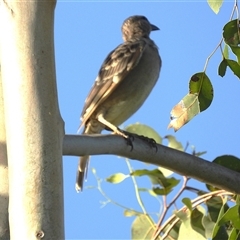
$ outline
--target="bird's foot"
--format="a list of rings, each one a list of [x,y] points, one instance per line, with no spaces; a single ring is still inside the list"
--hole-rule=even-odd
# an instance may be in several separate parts
[[[117,132],[116,130],[115,134],[122,136],[125,140],[128,146],[129,145],[131,148],[131,152],[133,149],[133,144],[132,142],[134,141],[134,137],[133,135],[135,134],[130,133],[119,128],[117,128]]]
[[[127,143],[127,145],[130,145],[131,147],[131,152],[133,149],[133,144],[134,138],[138,138],[141,139],[146,142],[152,147],[150,148],[155,148],[155,149],[157,153],[158,147],[157,149],[157,144],[155,140],[151,138],[145,137],[147,136],[140,135],[133,133],[128,132],[121,129],[117,128],[118,131],[114,133],[120,135],[124,137]]]
[[[141,135],[137,135],[138,137],[144,141],[146,141],[151,147],[156,149],[156,153],[157,151],[158,150],[156,141],[152,138],[149,138],[145,136]]]
[[[157,145],[155,140],[151,138],[145,137],[147,136],[140,135],[133,133],[128,132],[121,129],[117,127],[118,128],[114,129],[114,134],[120,135],[121,136],[126,140],[127,144],[127,145],[131,146],[131,152],[133,149],[133,145],[132,141],[133,142],[135,137],[138,138],[139,138],[148,143],[151,147],[156,149],[156,153],[158,149],[157,150]],[[106,130],[112,130],[107,128],[106,128]]]

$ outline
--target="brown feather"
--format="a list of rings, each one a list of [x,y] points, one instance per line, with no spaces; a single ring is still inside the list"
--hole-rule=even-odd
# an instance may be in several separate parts
[[[120,82],[124,79],[131,69],[133,69],[138,63],[141,58],[143,52],[146,45],[146,42],[142,39],[137,41],[134,39],[133,41],[129,41],[124,43],[120,45],[109,54],[106,58],[101,67],[97,78],[87,98],[82,112],[81,117],[82,122],[80,128],[86,123],[91,116],[95,109],[113,93],[116,86],[120,84]],[[113,82],[114,76],[118,76],[118,82]]]

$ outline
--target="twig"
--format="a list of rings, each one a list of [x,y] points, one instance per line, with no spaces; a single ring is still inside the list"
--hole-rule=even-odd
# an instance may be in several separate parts
[[[153,240],[157,239],[158,236],[162,228],[160,227],[166,215],[168,210],[175,202],[180,196],[185,189],[186,186],[189,179],[188,177],[184,176],[183,177],[183,183],[181,189],[179,191],[168,205],[166,203],[166,196],[163,196],[164,205],[163,212],[157,224],[156,230],[155,230],[153,234],[153,238],[152,238]]]
[[[101,184],[101,182],[97,175],[95,171],[93,171],[93,173],[97,181],[97,186],[98,184],[97,188],[104,198],[109,202],[113,204],[117,205],[117,206],[129,211],[135,212],[137,216],[138,215],[140,215],[143,213],[129,208],[114,201],[109,197],[106,194],[102,189]]]
[[[234,195],[233,193],[225,191],[226,190],[218,190],[218,191],[207,193],[198,197],[191,201],[192,203],[192,207],[194,208],[199,205],[215,196],[219,196]],[[175,224],[180,220],[176,215],[172,215],[164,224],[161,228],[159,232],[159,233],[162,232],[163,229],[170,224],[170,225],[166,231],[161,237],[162,240],[163,240],[167,237],[169,233],[172,229]],[[184,211],[188,208],[185,206],[178,211]]]
[[[206,72],[207,66],[210,59],[221,45],[223,41],[223,39],[222,37],[219,43],[218,43],[216,47],[212,52],[207,58],[204,66],[203,72]]]
[[[132,175],[133,171],[133,170],[128,159],[126,159],[126,162],[132,179],[135,191],[136,196],[138,203],[147,219],[152,226],[153,229],[154,227],[154,223],[152,219],[147,212],[144,205],[140,195],[139,192],[137,183],[135,177]]]

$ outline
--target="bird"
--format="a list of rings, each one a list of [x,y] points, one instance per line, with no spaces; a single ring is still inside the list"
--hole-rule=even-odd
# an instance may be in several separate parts
[[[150,23],[148,19],[144,16],[139,15],[135,15],[127,18],[123,23],[121,29],[122,33],[123,43],[117,46],[114,50],[109,53],[101,66],[96,79],[85,101],[81,116],[81,124],[79,129],[83,128],[83,134],[99,134],[105,129],[111,130],[116,134],[120,135],[127,139],[126,134],[118,128],[118,127],[136,112],[142,105],[155,85],[159,77],[162,61],[157,46],[150,37],[151,32],[159,29],[158,27]],[[75,187],[77,192],[82,191],[89,162],[89,156],[81,156],[78,167]]]

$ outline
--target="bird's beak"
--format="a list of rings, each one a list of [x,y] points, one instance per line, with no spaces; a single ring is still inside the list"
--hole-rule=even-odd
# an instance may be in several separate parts
[[[160,30],[158,27],[152,24],[151,25],[151,29],[152,31],[159,30]]]

